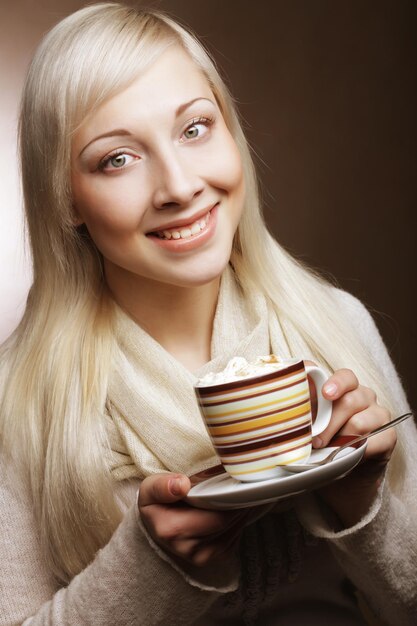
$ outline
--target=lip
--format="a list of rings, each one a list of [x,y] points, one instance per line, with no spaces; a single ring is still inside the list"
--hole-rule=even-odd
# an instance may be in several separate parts
[[[147,232],[147,236],[152,235],[158,232],[165,230],[171,230],[175,228],[179,229],[183,227],[188,226],[192,224],[196,221],[202,218],[210,212],[219,203],[216,203],[204,209],[192,216],[179,219],[161,225],[151,231]]]
[[[191,251],[205,244],[215,233],[217,222],[218,202],[210,210],[210,217],[207,226],[200,233],[185,239],[163,239],[154,234],[148,234],[147,237],[156,244],[167,251],[177,253]],[[199,215],[203,217],[207,212]],[[191,222],[187,222],[188,225]],[[199,219],[198,217],[194,219]]]

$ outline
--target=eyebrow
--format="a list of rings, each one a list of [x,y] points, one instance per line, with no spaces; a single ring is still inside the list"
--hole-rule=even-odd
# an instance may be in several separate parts
[[[132,133],[126,129],[121,128],[119,129],[114,129],[98,136],[94,138],[85,146],[83,148],[79,154],[79,158],[87,148],[92,144],[101,139],[106,138],[120,136],[132,136]],[[211,99],[203,97],[198,97],[189,101],[178,106],[175,112],[175,117],[179,116],[196,102],[202,100],[209,102],[214,105],[214,103]]]
[[[211,104],[215,104],[214,103],[211,99],[202,97],[197,97],[185,103],[180,105],[176,110],[175,115],[177,117],[183,113],[186,110],[193,104],[198,101],[203,100],[204,100],[211,103]]]

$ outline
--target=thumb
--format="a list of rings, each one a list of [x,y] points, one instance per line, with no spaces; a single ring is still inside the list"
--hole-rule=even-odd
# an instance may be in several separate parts
[[[139,507],[142,507],[157,504],[173,503],[184,498],[190,489],[191,485],[189,478],[182,474],[177,474],[168,473],[164,474],[157,474],[146,477],[142,482],[140,488],[138,501]]]

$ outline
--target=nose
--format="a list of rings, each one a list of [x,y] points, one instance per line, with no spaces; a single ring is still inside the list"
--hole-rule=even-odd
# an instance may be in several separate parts
[[[159,163],[155,173],[156,181],[153,197],[153,203],[156,209],[161,209],[184,205],[188,204],[204,190],[204,182],[194,169],[192,161],[177,154],[174,149],[167,154],[163,155],[159,158]]]

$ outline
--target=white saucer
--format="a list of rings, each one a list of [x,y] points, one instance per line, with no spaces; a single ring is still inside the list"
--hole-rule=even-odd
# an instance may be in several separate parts
[[[295,474],[290,474],[279,468],[280,475],[275,478],[263,481],[251,482],[241,482],[230,477],[220,466],[217,474],[213,476],[217,469],[217,467],[196,476],[206,476],[211,473],[212,477],[204,479],[193,486],[187,497],[187,501],[195,507],[209,509],[230,509],[245,508],[271,502],[311,490],[344,476],[348,473],[359,463],[363,456],[366,448],[366,442],[357,448],[351,447],[342,450],[331,463]],[[335,448],[328,447],[318,450],[313,450],[310,459],[312,461],[318,461],[329,453]]]

